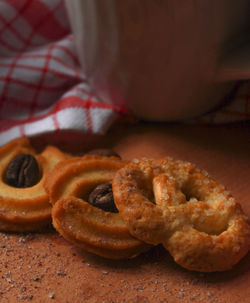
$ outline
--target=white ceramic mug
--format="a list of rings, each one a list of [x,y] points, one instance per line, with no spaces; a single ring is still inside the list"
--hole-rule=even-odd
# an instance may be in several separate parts
[[[250,34],[250,0],[244,0],[74,0],[66,0],[69,16],[76,39],[77,50],[82,67],[95,94],[104,101],[127,106],[141,118],[149,120],[168,121],[189,118],[199,115],[214,108],[234,86],[237,80],[250,78],[250,47],[242,48]]]

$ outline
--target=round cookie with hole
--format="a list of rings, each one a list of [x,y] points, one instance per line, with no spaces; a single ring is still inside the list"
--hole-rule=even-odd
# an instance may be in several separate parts
[[[116,157],[106,157],[94,155],[86,155],[81,158],[73,158],[65,161],[56,166],[46,181],[46,188],[49,194],[52,205],[52,218],[55,229],[68,241],[90,252],[106,258],[117,259],[132,258],[147,250],[152,246],[142,241],[137,239],[130,234],[128,229],[119,214],[114,203],[111,182],[115,173],[127,163]]]
[[[44,188],[44,181],[46,176],[54,167],[57,163],[71,156],[65,154],[55,147],[49,145],[39,154],[33,149],[28,138],[24,137],[13,141],[0,148],[0,230],[5,231],[16,231],[20,232],[40,230],[51,223],[51,207],[48,195]]]

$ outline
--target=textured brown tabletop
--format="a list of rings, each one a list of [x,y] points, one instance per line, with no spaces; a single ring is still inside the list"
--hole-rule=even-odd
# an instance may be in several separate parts
[[[62,303],[99,302],[107,303],[116,302],[142,303],[147,302],[204,302],[247,303],[250,299],[250,258],[249,254],[236,265],[232,270],[225,272],[204,274],[187,271],[174,263],[170,255],[160,246],[156,247],[134,259],[119,261],[107,260],[88,253],[79,249],[68,243],[51,228],[43,233],[14,234],[6,233],[0,233],[0,302],[58,302]],[[250,140],[250,125],[237,125],[210,127],[205,126],[152,124],[137,124],[125,126],[116,124],[105,136],[86,137],[75,133],[69,133],[33,138],[33,144],[39,149],[48,143],[53,143],[65,150],[77,153],[96,147],[111,147],[119,153],[125,159],[142,156],[159,158],[167,155],[196,163],[200,167],[207,170],[214,178],[227,187],[241,204],[246,214],[250,217],[250,172],[249,168]]]

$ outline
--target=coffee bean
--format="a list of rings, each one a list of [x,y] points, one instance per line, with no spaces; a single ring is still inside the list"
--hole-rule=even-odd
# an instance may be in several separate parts
[[[19,154],[9,162],[8,166],[5,172],[5,182],[9,185],[20,188],[30,187],[34,185],[38,182],[39,178],[39,167],[35,157],[29,154]]]
[[[105,157],[110,157],[114,156],[119,158],[120,160],[121,158],[121,156],[114,151],[110,149],[94,149],[89,151],[85,154],[93,155],[97,155]]]
[[[99,185],[90,193],[88,202],[92,205],[105,211],[110,212],[116,213],[119,211],[118,210],[115,205],[113,197],[112,186],[112,182],[108,182]]]

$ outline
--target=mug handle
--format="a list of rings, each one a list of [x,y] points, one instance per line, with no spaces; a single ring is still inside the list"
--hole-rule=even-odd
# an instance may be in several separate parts
[[[250,80],[250,44],[249,44],[227,56],[222,62],[217,77],[218,82],[232,81],[239,80]]]

